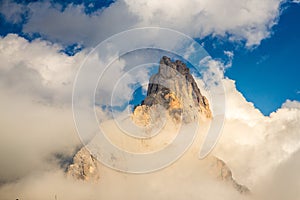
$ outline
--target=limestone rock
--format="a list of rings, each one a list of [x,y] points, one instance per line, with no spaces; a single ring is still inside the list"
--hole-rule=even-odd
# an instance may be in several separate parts
[[[181,117],[184,122],[190,122],[196,120],[199,114],[204,114],[207,118],[211,118],[212,116],[209,106],[208,100],[201,93],[193,77],[190,72],[189,68],[182,62],[178,60],[173,63],[170,58],[164,56],[160,61],[159,72],[151,77],[148,86],[147,96],[141,104],[142,106],[144,105],[150,107],[154,105],[159,104],[169,111],[169,114],[177,120]]]
[[[226,164],[225,162],[220,159],[216,157],[209,157],[208,160],[210,160],[210,165],[209,170],[210,168],[210,173],[218,179],[222,181],[228,182],[238,191],[245,194],[250,193],[250,190],[245,186],[238,183],[233,177],[232,173],[230,169]]]
[[[67,170],[67,175],[76,179],[76,180],[80,180],[96,182],[99,180],[100,176],[99,167],[99,163],[90,153],[87,149],[83,147],[76,154],[73,159],[73,164],[70,165]]]

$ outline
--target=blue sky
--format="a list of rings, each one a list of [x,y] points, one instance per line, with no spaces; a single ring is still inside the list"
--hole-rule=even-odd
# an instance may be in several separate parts
[[[253,102],[255,106],[261,110],[263,114],[268,115],[279,108],[287,99],[300,101],[300,83],[299,79],[300,71],[299,59],[300,55],[298,48],[300,45],[300,28],[299,24],[300,14],[300,4],[288,2],[281,5],[281,13],[279,17],[278,22],[270,31],[271,35],[262,40],[259,45],[254,45],[248,48],[245,44],[245,41],[229,41],[228,37],[221,36],[221,37],[212,34],[202,38],[195,38],[200,42],[205,44],[205,48],[213,58],[225,61],[229,59],[224,55],[224,51],[232,51],[234,55],[231,67],[227,69],[225,75],[231,79],[236,81],[237,88],[245,97],[249,101]],[[29,34],[23,31],[23,26],[27,23],[31,16],[29,12],[22,12],[20,21],[16,22],[8,21],[2,13],[0,16],[0,32],[1,36],[5,36],[10,33],[15,33],[30,40],[40,37],[50,41],[59,43],[62,41],[49,39],[47,35],[37,32]],[[59,9],[63,12],[68,5],[83,5],[85,14],[90,15],[96,11],[103,10],[115,2],[110,0],[100,1],[93,0],[87,1],[80,0],[76,1],[51,0],[53,6],[61,5]],[[79,46],[76,42],[65,44],[62,42],[65,48],[64,52],[69,55],[73,55],[83,49],[85,44]],[[26,5],[31,2],[38,2],[34,1],[17,0],[18,4]]]
[[[237,89],[242,92],[246,99],[250,101],[266,115],[268,115],[282,105],[287,99],[300,101],[300,62],[299,64],[300,53],[299,49],[300,45],[300,26],[299,22],[300,16],[300,4],[287,3],[280,17],[278,24],[273,27],[272,34],[269,38],[263,40],[259,46],[249,49],[241,47],[237,44],[231,43],[222,39],[208,38],[202,41],[206,42],[206,49],[212,57],[226,59],[223,50],[234,51],[234,57],[231,68],[227,69],[225,75],[236,81]]]

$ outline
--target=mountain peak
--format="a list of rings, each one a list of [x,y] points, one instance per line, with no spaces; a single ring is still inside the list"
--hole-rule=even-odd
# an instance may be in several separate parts
[[[211,118],[212,116],[208,101],[206,97],[202,95],[199,89],[195,80],[186,64],[179,60],[176,60],[174,63],[168,56],[163,56],[160,61],[160,64],[158,73],[151,76],[148,86],[147,94],[146,98],[142,101],[141,105],[136,107],[134,112],[134,116],[138,116],[141,110],[143,115],[152,107],[155,105],[160,105],[169,111],[169,115],[177,121],[181,119],[187,123],[197,120],[199,114],[203,114],[206,118]]]
[[[146,131],[155,127],[156,123],[163,121],[164,114],[168,113],[171,119],[176,122],[190,123],[191,122],[197,122],[199,115],[203,117],[210,118],[212,117],[208,101],[205,96],[202,95],[195,80],[186,64],[177,59],[174,63],[170,58],[163,56],[160,61],[159,72],[151,76],[148,86],[147,96],[140,105],[135,108],[131,118],[138,126],[146,127]],[[105,173],[104,168],[100,169],[101,164],[95,159],[85,147],[81,147],[83,148],[74,156],[73,163],[68,167],[67,174],[76,179],[90,181],[98,181],[100,177],[101,173]],[[247,187],[238,183],[233,177],[230,168],[220,159],[213,156],[209,156],[199,163],[202,168],[198,169],[209,173],[213,180],[218,180],[233,186],[238,192],[246,194],[250,192]],[[157,144],[143,139],[135,138],[140,145],[139,148],[143,149],[147,149],[149,144]],[[131,144],[127,138],[120,137],[119,140],[124,144]],[[193,150],[189,152],[195,160],[197,157]],[[126,163],[127,161],[122,158],[118,161]],[[195,164],[192,160],[188,161]],[[112,129],[114,134],[116,132]]]

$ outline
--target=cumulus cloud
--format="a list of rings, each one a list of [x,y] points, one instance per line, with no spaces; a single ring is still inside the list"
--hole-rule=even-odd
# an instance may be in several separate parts
[[[283,108],[294,109],[300,109],[300,103],[299,102],[294,100],[295,101],[287,100],[286,101],[282,106]]]
[[[75,149],[80,144],[76,134],[72,118],[72,112],[70,108],[71,102],[71,92],[74,75],[78,67],[77,62],[82,58],[81,54],[71,57],[60,52],[61,48],[59,45],[52,44],[48,42],[37,40],[30,42],[14,34],[10,34],[5,37],[0,39],[0,70],[1,112],[0,116],[2,124],[0,133],[1,137],[1,164],[1,181],[11,181],[25,176],[33,171],[38,171],[42,169],[47,169],[51,166],[55,166],[59,160],[55,156],[64,154],[71,155]]]
[[[25,6],[20,4],[18,4],[9,0],[3,0],[0,6],[0,12],[5,18],[8,22],[17,24],[18,23],[22,22],[22,17],[25,17],[26,13],[29,9]]]
[[[270,0],[261,2],[256,0],[246,1],[188,1],[190,2],[182,1],[148,1],[126,0],[129,7],[129,10],[137,15],[142,19],[140,23],[143,25],[154,25],[171,27],[177,29],[195,37],[203,37],[210,34],[224,36],[228,34],[232,40],[246,40],[248,46],[259,44],[261,40],[269,36],[270,34],[270,28],[275,24],[279,14],[279,8],[281,1],[275,0]]]
[[[31,3],[27,6],[30,10],[30,17],[28,21],[24,26],[23,31],[27,33],[38,33],[53,41],[57,41],[63,44],[70,44],[77,43],[82,44],[85,46],[94,46],[103,40],[114,34],[128,29],[136,24],[137,19],[127,11],[127,5],[121,1],[117,1],[104,10],[97,11],[89,15],[85,13],[83,5],[69,5],[62,12],[59,5],[53,7],[50,3],[44,2],[40,3]]]
[[[78,54],[72,57],[70,57],[61,52],[62,48],[61,46],[45,41],[37,40],[30,42],[25,39],[14,34],[10,34],[0,40],[0,49],[1,54],[0,57],[1,61],[0,68],[1,84],[10,89],[14,89],[23,94],[31,94],[36,97],[35,101],[41,101],[67,103],[70,102],[71,90],[74,77],[79,66],[83,58],[84,52]]]
[[[300,182],[300,177],[298,172],[300,165],[300,154],[298,150],[297,152],[293,153],[290,157],[283,162],[274,169],[274,173],[259,185],[261,187],[260,191],[262,194],[262,198],[260,199],[267,199],[282,200],[280,199],[294,200],[298,198],[300,194],[299,192]]]
[[[247,102],[241,93],[237,91],[234,81],[225,78],[224,82],[226,90],[226,118],[222,136],[216,150],[217,154],[225,158],[235,173],[236,178],[245,184],[251,187],[258,183],[260,178],[266,175],[300,148],[300,142],[299,123],[300,111],[298,106],[299,102],[295,102],[292,104],[288,101],[280,108],[269,116],[265,116],[249,102]]]
[[[262,40],[269,37],[272,32],[272,27],[276,24],[280,14],[280,6],[285,0],[267,0],[262,2],[258,0],[242,1],[238,0],[234,1],[227,0],[223,1],[195,0],[191,1],[171,0],[164,1],[152,0],[154,1],[120,0],[113,3],[107,8],[96,11],[90,14],[85,14],[83,5],[69,5],[62,11],[58,4],[54,6],[47,2],[39,2],[29,3],[27,7],[30,14],[28,20],[22,29],[26,33],[39,33],[49,39],[65,44],[79,43],[88,46],[92,46],[112,35],[117,33],[134,27],[153,26],[157,26],[171,28],[182,32],[196,38],[202,38],[209,35],[226,37],[233,41],[245,41],[247,46],[259,45]],[[14,15],[18,16],[18,11],[14,12],[10,10],[10,16]]]
[[[29,175],[33,173],[58,167],[61,161],[59,156],[65,158],[72,155],[76,148],[80,143],[77,136],[73,122],[71,108],[62,108],[51,105],[40,104],[32,100],[32,96],[28,96],[9,91],[1,87],[1,103],[0,107],[1,113],[0,117],[1,123],[1,131],[0,136],[1,138],[0,157],[2,161],[0,165],[1,169],[0,176],[1,182],[13,181]]]

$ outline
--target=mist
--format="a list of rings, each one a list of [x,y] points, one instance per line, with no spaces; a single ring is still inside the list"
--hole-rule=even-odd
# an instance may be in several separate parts
[[[101,165],[99,183],[92,183],[76,180],[66,176],[65,171],[67,165],[62,165],[62,160],[71,158],[80,145],[78,137],[74,127],[71,111],[68,107],[60,107],[47,105],[35,102],[25,95],[2,91],[3,96],[1,109],[5,115],[1,114],[1,121],[5,122],[1,127],[1,177],[2,183],[0,191],[1,199],[97,199],[101,198],[108,199],[128,198],[133,199],[151,199],[155,198],[164,199],[181,199],[185,198],[194,199],[267,199],[271,194],[275,187],[277,198],[282,195],[288,199],[296,199],[299,194],[297,190],[299,183],[299,178],[295,177],[298,164],[300,135],[299,130],[299,120],[300,116],[299,103],[294,101],[287,101],[280,109],[268,116],[264,116],[236,90],[234,81],[227,79],[223,79],[227,94],[227,107],[226,118],[221,138],[211,155],[215,155],[226,162],[231,169],[235,179],[250,188],[251,195],[241,195],[230,185],[212,177],[209,171],[208,161],[199,159],[199,151],[209,125],[210,121],[202,121],[199,126],[198,136],[193,144],[181,158],[171,165],[155,172],[144,174],[129,174],[117,171]],[[150,143],[143,148],[144,143],[130,143],[128,139],[121,137],[116,137],[114,142],[123,144],[122,148],[149,151],[154,149],[163,144]],[[111,131],[115,137],[121,135],[122,131],[111,120],[102,124],[103,128]],[[171,132],[177,132],[165,126],[160,133],[166,139],[172,141]],[[281,187],[284,183],[293,187]],[[202,80],[197,80],[200,86]],[[18,126],[14,125],[17,119]]]

